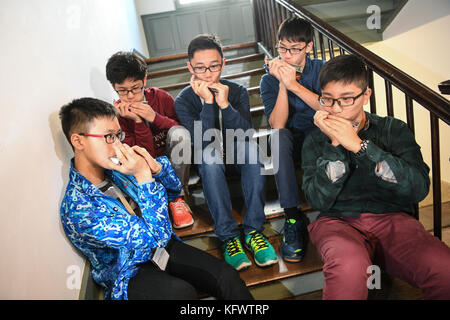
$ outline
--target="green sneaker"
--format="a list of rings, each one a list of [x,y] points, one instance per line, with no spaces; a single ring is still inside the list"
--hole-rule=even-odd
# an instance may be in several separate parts
[[[240,241],[238,237],[234,237],[226,241],[223,246],[224,258],[226,262],[238,271],[242,270],[250,266],[252,262],[248,258],[243,249]]]
[[[278,258],[274,248],[262,234],[255,231],[252,231],[251,233],[245,236],[245,240],[246,246],[248,250],[252,251],[256,264],[261,267],[269,266],[274,264],[278,262]]]

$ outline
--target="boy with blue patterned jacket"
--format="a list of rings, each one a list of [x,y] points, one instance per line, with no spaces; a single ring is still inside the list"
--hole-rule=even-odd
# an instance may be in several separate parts
[[[251,295],[236,272],[225,263],[202,251],[184,244],[173,233],[168,215],[168,202],[179,195],[181,184],[166,156],[155,159],[143,148],[137,146],[131,147],[121,143],[124,137],[119,124],[114,107],[105,102],[90,98],[81,98],[63,106],[60,112],[63,130],[74,151],[67,189],[61,205],[61,219],[64,230],[69,240],[90,260],[93,279],[105,289],[105,299],[197,299],[197,289],[220,298],[252,299]],[[211,277],[204,277],[205,272]]]

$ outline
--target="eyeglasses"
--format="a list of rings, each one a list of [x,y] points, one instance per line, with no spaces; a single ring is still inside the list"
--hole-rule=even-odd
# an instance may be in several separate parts
[[[192,66],[192,64],[191,63],[192,70],[193,68],[194,73],[199,74],[206,73],[207,69],[208,70],[211,72],[219,72],[222,68],[222,64],[215,64],[208,67],[203,66],[197,67]]]
[[[110,133],[105,135],[91,134],[83,133],[79,133],[79,135],[90,137],[93,137],[104,138],[107,144],[113,144],[118,138],[121,143],[125,138],[125,132],[121,131],[117,132],[119,133],[113,134],[115,133]]]
[[[356,99],[360,97],[366,92],[367,88],[366,88],[358,95],[354,97],[346,97],[334,99],[335,98],[328,98],[320,96],[319,97],[318,99],[321,106],[326,107],[333,107],[336,101],[340,107],[348,107],[353,105]]]
[[[120,96],[126,96],[131,92],[135,95],[141,93],[144,86],[140,86],[142,87],[137,87],[130,89],[131,90],[125,89],[115,90],[118,94]]]
[[[298,54],[308,46],[306,45],[302,48],[288,48],[281,46],[276,46],[276,50],[277,49],[279,53],[285,53],[289,51],[290,54],[294,55]]]

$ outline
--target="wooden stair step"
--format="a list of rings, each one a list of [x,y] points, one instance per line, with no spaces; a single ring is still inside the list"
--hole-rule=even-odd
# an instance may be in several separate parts
[[[180,59],[188,57],[187,53],[180,53],[182,54],[177,54],[164,56],[160,57],[156,57],[145,59],[145,61],[147,65],[156,63],[161,62]],[[245,48],[254,47],[258,46],[256,42],[251,42],[249,43],[239,44],[226,46],[221,49],[224,51],[228,51],[240,49]]]
[[[249,95],[260,94],[260,87],[258,86],[253,87],[247,88],[247,89]]]
[[[258,105],[256,106],[252,106],[250,109],[250,113],[251,111],[252,116],[255,115],[265,114],[264,113],[264,105]]]
[[[304,274],[321,271],[323,266],[320,256],[313,244],[309,241],[305,257],[300,263],[290,263],[286,262],[279,257],[279,263],[275,265],[263,268],[257,266],[251,254],[247,251],[247,255],[252,262],[252,266],[245,270],[239,272],[240,276],[248,287],[259,285]],[[281,235],[269,237],[269,241],[278,253],[281,243]],[[223,259],[222,249],[218,248],[216,249],[206,251],[219,259]]]
[[[151,79],[176,74],[189,72],[189,70],[187,66],[176,68],[166,70],[151,72],[150,72],[146,75]],[[258,54],[253,54],[227,60],[226,61],[226,65],[230,65],[240,63],[261,60],[264,58],[264,54],[260,53],[256,53]]]
[[[191,207],[193,212],[194,224],[189,227],[181,229],[173,229],[177,236],[184,240],[196,238],[200,237],[213,232],[214,230],[214,224],[206,205]],[[284,212],[280,206],[278,200],[273,201],[267,201],[265,206],[266,222],[284,218]],[[242,225],[244,215],[243,200],[239,198],[238,205],[233,198],[233,207],[232,216],[237,221],[238,225]],[[300,209],[307,214],[315,212],[315,210],[305,203],[301,204]]]
[[[249,76],[251,76],[265,73],[265,69],[263,68],[257,68],[259,69],[255,69],[225,76],[222,77],[222,79],[229,79],[227,80],[234,79]],[[189,85],[191,83],[189,82],[184,82],[180,83],[170,85],[162,86],[159,88],[166,91],[169,91],[177,89],[182,89]]]

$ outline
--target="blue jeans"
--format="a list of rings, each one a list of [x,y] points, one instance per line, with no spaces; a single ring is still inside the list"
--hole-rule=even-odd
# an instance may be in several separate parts
[[[279,138],[278,157],[273,157],[273,159],[278,159],[278,171],[275,175],[275,179],[277,187],[281,208],[291,208],[296,207],[301,204],[296,172],[296,163],[300,162],[302,143],[303,145],[304,136],[303,132],[294,133],[290,130],[286,128],[278,130]]]
[[[265,216],[264,210],[265,200],[265,176],[261,174],[262,166],[257,156],[254,164],[255,157],[249,157],[249,153],[257,151],[256,142],[251,142],[245,141],[245,161],[238,161],[243,163],[237,163],[235,155],[234,164],[208,164],[204,161],[198,165],[199,170],[199,174],[202,180],[204,195],[213,220],[215,224],[214,231],[222,242],[228,239],[239,235],[238,225],[232,216],[232,207],[230,195],[226,179],[226,173],[238,173],[241,178],[241,183],[245,206],[245,215],[243,223],[244,233],[248,234],[252,231],[262,232],[264,228]],[[234,155],[238,154],[238,143],[234,142]],[[242,149],[240,155],[243,156]]]

